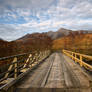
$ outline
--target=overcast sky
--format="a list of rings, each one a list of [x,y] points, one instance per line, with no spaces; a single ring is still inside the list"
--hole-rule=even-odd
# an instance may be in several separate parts
[[[0,0],[0,38],[2,38],[9,41],[14,40],[28,33],[39,32],[46,32],[50,30],[56,31],[57,30],[62,27],[64,28],[76,30],[84,29],[87,30],[92,30],[92,0]]]

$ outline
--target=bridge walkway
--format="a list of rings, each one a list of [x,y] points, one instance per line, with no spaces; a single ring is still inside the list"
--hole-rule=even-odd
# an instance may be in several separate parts
[[[67,56],[61,53],[54,53],[42,63],[38,66],[38,68],[31,72],[27,75],[20,81],[18,82],[20,83],[17,83],[15,92],[90,92],[92,91],[91,88],[91,80],[90,76],[86,73],[85,73],[83,69],[71,59]]]

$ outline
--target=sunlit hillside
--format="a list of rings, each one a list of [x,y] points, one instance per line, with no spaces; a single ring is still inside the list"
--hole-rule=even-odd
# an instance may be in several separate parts
[[[34,51],[49,49],[51,48],[52,42],[51,38],[47,36],[48,35],[41,33],[43,34],[37,33],[33,33],[35,34],[28,34],[14,41],[9,42],[2,40],[0,40],[0,57],[3,57],[15,55],[19,54],[26,53]]]
[[[53,48],[52,46],[53,50],[59,50],[66,49],[78,52],[86,54],[88,54],[92,55],[92,34],[78,34],[74,35],[72,34],[65,37],[61,38],[60,38],[56,40],[53,41]]]

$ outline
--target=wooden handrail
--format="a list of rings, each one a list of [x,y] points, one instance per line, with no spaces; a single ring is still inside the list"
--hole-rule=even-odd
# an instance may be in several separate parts
[[[66,50],[62,50],[64,51],[68,51],[66,52],[72,53],[83,56],[84,57],[92,60],[92,56],[87,55],[74,52]]]
[[[10,59],[14,61],[11,61],[11,63],[5,65],[9,68],[7,70],[1,73],[0,74],[0,84],[6,83],[4,82],[10,77],[14,78],[15,80],[21,73],[25,73],[27,70],[32,69],[32,67],[38,64],[51,53],[49,52],[51,51],[48,50],[44,51],[36,51],[32,53],[26,53],[12,56],[0,58],[0,61],[6,60]],[[22,56],[23,58],[21,60],[17,60]]]
[[[83,61],[83,59],[87,59],[92,60],[92,56],[82,54],[70,51],[66,50],[63,50],[64,55],[65,54],[74,60],[74,61],[79,63],[81,67],[82,67],[82,66],[91,71],[92,71],[92,65],[89,64]]]

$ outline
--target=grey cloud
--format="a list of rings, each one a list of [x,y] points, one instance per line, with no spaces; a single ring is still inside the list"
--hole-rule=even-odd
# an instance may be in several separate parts
[[[84,19],[92,19],[92,0],[59,0],[58,5],[57,3],[57,7],[53,7],[53,6],[47,11],[49,11],[49,15],[51,15],[51,17],[56,18],[58,19],[56,20],[60,20],[61,18],[61,22],[63,20],[67,20],[67,19],[71,21],[71,20],[75,20],[78,19],[78,21]]]
[[[24,19],[29,23],[24,23],[24,26],[20,24],[21,25],[7,24],[0,24],[0,37],[7,40],[13,40],[22,36],[27,33],[35,31],[47,30],[51,29],[50,26],[53,29],[59,28],[61,25],[61,28],[64,24],[66,28],[75,29],[92,29],[92,0],[58,0],[57,4],[56,5],[52,4],[52,3],[57,0],[0,0],[0,16],[2,13],[3,17],[9,15],[8,13],[10,13],[10,16],[15,18],[20,16],[24,17]],[[29,14],[32,14],[36,16],[40,19],[40,28],[38,23],[35,18],[31,19],[30,17],[27,17],[31,15]],[[45,23],[44,22],[46,19],[48,15],[50,19],[48,19],[47,24],[44,26]],[[14,12],[18,13],[16,14],[18,15],[14,15]],[[49,22],[49,21],[51,21],[50,25]],[[45,9],[47,10],[44,10]],[[32,20],[34,21],[31,21]],[[42,24],[44,25],[41,25]]]
[[[67,28],[74,30],[87,30],[92,31],[92,24],[84,24],[80,25],[76,24],[75,25],[71,26],[73,25],[68,25]]]
[[[50,5],[51,4],[55,1],[53,0],[0,0],[0,12],[2,12],[7,9],[8,10],[12,10],[14,8],[19,8],[24,9],[26,8],[32,10],[38,9],[36,10],[43,8],[45,9],[49,7]]]
[[[0,38],[1,38],[8,41],[14,40],[24,35],[26,34],[22,31],[20,30],[17,30],[15,25],[11,24],[0,24]]]

